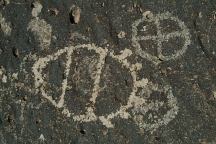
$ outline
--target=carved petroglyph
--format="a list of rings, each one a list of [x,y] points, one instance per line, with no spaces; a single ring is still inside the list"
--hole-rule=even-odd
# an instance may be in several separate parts
[[[146,102],[151,97],[150,95],[154,92],[164,93],[166,95],[167,101],[168,101],[166,106],[169,107],[166,113],[162,116],[161,115],[159,119],[157,115],[154,115],[153,117],[152,113],[155,112],[159,111],[159,109],[163,107],[166,104],[162,101],[159,101],[157,100],[153,102],[154,101],[147,102],[141,106],[142,105],[135,106],[133,110],[134,120],[138,126],[142,129],[148,130],[150,131],[154,131],[158,128],[163,125],[167,125],[172,119],[174,119],[177,114],[179,110],[178,106],[177,105],[177,100],[173,95],[172,90],[170,86],[166,85],[162,88],[161,89],[158,85],[151,83],[149,83],[147,87],[144,88],[144,92],[139,96],[141,97],[145,96]],[[149,123],[142,118],[146,115],[148,120],[153,120],[153,122]],[[148,112],[152,112],[148,114],[147,115]]]
[[[133,47],[135,47],[137,55],[141,56],[141,57],[150,61],[157,65],[158,64],[162,61],[167,61],[175,59],[184,54],[186,51],[191,42],[189,30],[183,22],[176,17],[173,16],[168,12],[160,14],[154,15],[149,11],[148,11],[143,14],[143,18],[136,20],[132,25],[132,43]],[[185,41],[181,49],[170,55],[165,56],[162,54],[163,48],[162,43],[172,38],[176,38],[177,37],[181,38]],[[163,21],[164,20],[170,20],[174,22],[179,25],[180,30],[169,33],[166,34],[162,33],[161,21]],[[140,46],[140,41],[148,41],[146,40],[151,40],[156,42],[157,50],[157,56],[155,56],[143,50],[141,44]],[[146,31],[146,27],[145,24],[141,30],[137,27],[144,22],[151,23],[152,23],[156,26],[157,34],[155,35],[145,35],[143,36],[138,34],[138,31]]]
[[[52,31],[52,27],[48,24],[47,23],[45,20],[37,18],[33,18],[35,19],[32,19],[30,23],[29,22],[28,27],[27,29],[29,30],[37,37],[40,44],[40,47],[44,49],[48,48],[51,43],[51,39],[52,35],[51,36]]]
[[[112,51],[108,51],[108,48],[99,47],[92,43],[93,44],[81,44],[68,46],[53,53],[43,57],[31,54],[23,59],[24,62],[29,60],[34,61],[32,68],[34,83],[34,88],[30,88],[23,83],[18,83],[14,85],[19,88],[21,87],[32,93],[41,95],[45,99],[58,109],[62,109],[62,114],[78,122],[89,122],[98,121],[108,128],[114,128],[115,126],[113,119],[117,118],[126,119],[132,119],[134,122],[140,129],[153,132],[160,127],[167,124],[174,119],[180,109],[177,105],[177,100],[173,95],[171,86],[167,85],[159,85],[152,82],[145,78],[140,78],[136,75],[142,68],[142,63],[131,63],[128,59],[134,55],[132,50],[128,49],[122,50],[118,56]],[[149,11],[144,13],[143,17],[132,24],[132,43],[134,48],[136,49],[135,54],[156,64],[160,64],[161,60],[166,61],[175,59],[184,54],[190,42],[190,36],[189,31],[182,21],[168,13],[154,15]],[[105,59],[108,57],[115,61],[128,71],[132,79],[132,85],[131,90],[128,94],[129,96],[126,103],[110,113],[102,115],[97,115],[95,111],[97,99],[99,96],[99,92],[104,90],[100,87],[101,77],[105,63]],[[90,70],[92,73],[91,77],[93,81],[93,85],[89,100],[85,106],[84,113],[78,114],[73,113],[67,105],[66,94],[68,89],[72,90],[73,85],[70,85],[69,76],[73,63],[73,59],[72,55],[77,51],[82,52],[82,50],[90,51],[97,55],[97,61],[93,62],[94,64],[89,66]],[[38,16],[43,6],[38,3],[36,3],[32,11],[33,18],[28,26],[28,30],[32,31],[34,35],[38,38],[42,49],[48,48],[51,42],[52,27],[44,20],[39,18]],[[64,59],[63,81],[61,81],[60,94],[57,94],[57,100],[49,91],[49,83],[47,80],[48,75],[44,72],[50,63],[60,59]],[[184,40],[184,44],[180,50],[171,55],[165,56],[162,53],[162,42],[166,41],[174,37],[179,37]],[[139,36],[137,32],[141,30],[137,27],[143,22],[151,22],[156,25],[157,31],[156,35]],[[180,31],[163,34],[161,28],[160,21],[167,19],[172,20],[180,26]],[[158,55],[156,56],[143,51],[139,42],[144,40],[152,40],[156,42]],[[90,39],[78,33],[74,32],[71,36],[71,40],[78,38],[89,42]],[[125,38],[125,33],[118,34],[118,38]],[[23,67],[24,63],[20,67],[24,73],[28,73]],[[4,71],[0,70],[0,77],[4,77]],[[152,99],[153,93],[158,93],[160,94]],[[146,31],[147,27],[143,25],[142,31]],[[31,75],[26,75],[26,79],[30,79]],[[17,80],[17,73],[12,76]],[[106,47],[110,47],[108,43]],[[162,94],[164,98],[161,100]],[[3,82],[6,81],[2,79]]]
[[[40,13],[43,7],[38,1],[34,2],[33,5],[32,14],[33,18],[28,25],[27,30],[32,32],[34,36],[38,39],[40,46],[42,49],[46,49],[49,48],[49,47],[51,43],[52,33],[52,29],[51,25],[50,25],[44,20],[39,18],[38,16]]]
[[[178,111],[177,103],[176,99],[172,95],[171,87],[167,86],[163,89],[159,89],[159,88],[152,84],[150,85],[154,86],[154,89],[150,87],[148,79],[143,78],[143,79],[138,80],[137,73],[142,67],[141,63],[132,64],[126,59],[133,54],[131,50],[127,49],[123,50],[120,55],[115,55],[114,52],[108,52],[107,48],[98,47],[93,44],[81,44],[83,45],[70,46],[59,50],[55,53],[38,59],[34,64],[32,68],[34,75],[35,83],[35,87],[42,96],[53,104],[56,108],[63,108],[62,113],[68,117],[72,117],[74,121],[83,122],[99,121],[108,128],[113,128],[114,126],[111,120],[118,117],[124,119],[133,118],[135,122],[140,128],[152,131],[156,130],[159,126],[165,125],[174,118]],[[99,57],[98,63],[96,65],[96,70],[94,78],[93,76],[94,81],[93,88],[89,104],[87,104],[86,110],[85,114],[77,115],[71,112],[70,111],[65,104],[65,92],[68,87],[68,76],[72,62],[72,55],[75,51],[80,49],[85,49],[90,51],[94,51]],[[133,87],[131,92],[129,95],[128,101],[126,105],[123,105],[116,111],[106,115],[101,115],[99,116],[95,114],[95,105],[98,95],[98,94],[101,89],[99,84],[101,80],[102,69],[103,69],[106,57],[110,57],[119,63],[130,72],[131,76],[133,80]],[[47,82],[43,79],[47,76],[43,74],[43,69],[45,69],[50,62],[59,59],[62,54],[66,54],[67,61],[65,65],[65,71],[64,69],[65,78],[62,82],[61,93],[59,101],[54,100],[51,95],[46,92],[46,86]],[[149,91],[164,91],[167,95],[167,105],[171,108],[167,112],[162,119],[158,119],[156,124],[156,122],[152,124],[147,123],[143,120],[137,120],[140,115],[145,115],[145,113],[142,113],[143,109],[147,108],[146,112],[149,110],[155,110],[155,107],[162,107],[164,102],[151,102],[149,105],[146,98],[141,96],[137,96],[138,89],[141,89]],[[132,108],[132,112],[128,111]]]
[[[86,45],[80,45],[68,47],[65,48],[60,50],[53,55],[48,55],[47,57],[41,58],[34,64],[33,68],[33,72],[35,76],[35,84],[36,88],[39,88],[43,96],[49,100],[52,104],[59,108],[63,107],[64,103],[64,97],[67,86],[67,80],[70,69],[70,67],[72,60],[71,56],[74,51],[75,50],[79,49],[86,48],[89,50],[93,50],[98,54],[100,55],[100,61],[97,66],[97,70],[98,70],[95,77],[94,87],[92,97],[90,100],[91,101],[94,103],[95,103],[95,99],[96,99],[99,87],[100,76],[103,65],[105,60],[106,52],[107,50],[95,46],[95,45],[88,44]],[[52,98],[52,97],[47,94],[44,89],[44,84],[46,83],[43,78],[42,71],[50,61],[53,61],[59,58],[60,54],[61,55],[65,53],[67,53],[67,58],[66,67],[64,73],[66,78],[63,80],[62,85],[62,93],[60,97],[60,101],[59,102],[55,102]]]

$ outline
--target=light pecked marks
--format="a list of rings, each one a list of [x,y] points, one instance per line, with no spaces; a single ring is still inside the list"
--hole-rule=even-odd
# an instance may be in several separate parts
[[[105,48],[98,47],[93,44],[78,44],[80,45],[71,46],[63,48],[52,54],[42,57],[38,57],[34,55],[34,57],[29,57],[35,62],[32,68],[32,71],[34,75],[34,82],[35,90],[28,88],[26,89],[34,93],[39,93],[54,106],[62,110],[62,114],[73,119],[74,121],[81,122],[87,122],[100,121],[106,128],[114,128],[115,124],[111,121],[116,118],[128,119],[131,118],[140,129],[153,132],[160,127],[167,124],[174,119],[180,109],[177,105],[177,99],[173,96],[172,89],[169,85],[159,86],[144,78],[138,80],[137,73],[142,67],[141,63],[132,64],[127,59],[133,55],[133,52],[129,49],[124,49],[119,55],[115,55],[114,52],[110,52]],[[177,18],[168,13],[154,15],[150,12],[144,14],[144,18],[138,20],[132,25],[133,31],[133,35],[132,39],[133,45],[136,49],[136,54],[141,56],[141,57],[151,61],[155,64],[160,64],[160,59],[166,61],[175,59],[185,52],[190,42],[190,34],[184,23]],[[65,98],[66,90],[71,87],[68,82],[68,75],[69,75],[73,59],[72,54],[79,49],[83,49],[94,52],[98,57],[98,61],[95,61],[96,68],[90,68],[94,71],[91,77],[93,80],[93,87],[91,97],[86,105],[84,114],[75,114],[70,111],[65,103]],[[104,67],[106,57],[110,57],[116,61],[129,72],[132,78],[133,85],[126,104],[121,106],[115,111],[108,114],[100,115],[96,115],[95,110],[96,109],[95,104],[100,91],[103,90],[99,84],[101,80],[102,71]],[[66,59],[64,73],[64,78],[61,84],[61,93],[59,96],[60,100],[54,100],[52,95],[48,94],[47,86],[48,82],[45,81],[46,75],[44,74],[44,70],[50,62],[59,59],[62,55],[66,55]],[[32,31],[35,36],[37,36],[40,43],[41,48],[45,49],[50,46],[52,29],[50,25],[46,23],[43,19],[39,19],[38,16],[42,8],[41,4],[37,3],[32,11],[32,16],[34,17],[29,24],[28,30]],[[164,34],[160,31],[157,31],[157,35],[143,36],[137,36],[137,27],[142,21],[153,22],[156,24],[156,28],[160,30],[160,21],[165,19],[170,19],[178,24],[182,31],[178,31],[166,34]],[[162,42],[174,37],[179,37],[185,40],[183,48],[176,53],[170,56],[162,56]],[[157,42],[158,57],[145,53],[141,48],[139,44],[139,40],[153,40]],[[149,100],[150,94],[155,91],[161,92],[165,93],[167,101]],[[165,113],[160,114],[160,116],[156,117],[150,111],[155,111],[157,112],[164,107],[168,108]],[[87,38],[77,33],[71,36],[71,38],[77,37],[81,39],[85,39]],[[145,120],[146,117],[153,120],[150,122]],[[19,87],[25,87],[21,83]],[[138,93],[141,88],[142,94]]]
[[[39,2],[40,1],[36,1],[32,3],[33,8],[32,11],[32,16],[34,17],[38,17],[38,16],[40,13],[43,7]]]
[[[136,71],[140,70],[142,66],[140,63],[132,64],[129,63],[126,58],[132,55],[132,51],[128,49],[126,49],[120,52],[122,53],[119,55],[115,55],[112,53],[110,53],[110,56],[117,61],[122,64],[122,66],[129,70],[129,71],[131,74],[133,81],[133,87],[128,100],[127,105],[121,106],[117,111],[110,114],[106,116],[99,116],[99,118],[103,124],[104,125],[109,128],[113,128],[114,126],[111,121],[113,119],[116,117],[120,117],[124,119],[128,119],[131,115],[127,112],[128,109],[133,107],[133,103],[138,104],[136,105],[141,105],[143,104],[145,100],[143,99],[139,99],[139,98],[135,96],[137,91],[137,87],[145,87],[143,86],[147,85],[148,81],[147,79],[137,80],[137,78]]]
[[[172,92],[171,87],[165,84],[165,88],[161,90],[155,85],[151,83],[146,79],[137,80],[137,77],[136,72],[140,70],[142,67],[141,63],[131,64],[126,60],[126,57],[130,56],[131,54],[130,50],[126,49],[121,53],[123,54],[116,56],[111,53],[111,56],[115,59],[119,61],[125,67],[129,70],[133,79],[134,86],[129,98],[127,105],[123,106],[121,106],[119,110],[106,116],[99,116],[99,118],[103,124],[104,125],[109,128],[113,128],[114,126],[111,122],[112,119],[118,116],[122,118],[123,119],[127,119],[130,117],[132,117],[137,125],[142,129],[153,132],[154,131],[158,128],[163,125],[167,125],[172,119],[174,119],[178,112],[177,99],[173,96]],[[161,91],[166,92],[168,101],[168,105],[170,109],[167,112],[163,117],[163,119],[159,119],[154,123],[147,124],[144,120],[145,119],[141,119],[137,120],[138,117],[142,117],[147,113],[142,113],[142,115],[138,115],[139,112],[143,110],[147,112],[153,109],[153,108],[163,106],[163,102],[152,102],[149,104],[147,104],[146,99],[137,95],[138,88],[145,89],[143,90],[150,91]],[[131,115],[128,111],[131,107],[133,110],[133,114]],[[149,82],[152,85],[149,89]]]
[[[155,101],[147,102],[141,106],[135,106],[133,110],[132,111],[134,116],[134,120],[136,124],[141,128],[139,129],[145,129],[145,130],[153,132],[161,126],[163,125],[167,125],[170,121],[174,119],[177,114],[179,110],[179,108],[177,105],[177,100],[173,95],[172,90],[170,86],[166,85],[162,88],[157,85],[158,84],[149,83],[147,87],[144,89],[145,91],[143,95],[140,95],[140,97],[146,96],[144,97],[147,99],[149,98],[151,93],[155,91],[160,92],[162,92],[166,94],[167,101],[167,105],[162,101],[157,100]],[[159,111],[160,108],[163,108],[163,106],[168,107],[168,109],[164,115],[160,115],[160,112],[158,115],[160,116],[154,115],[153,117],[152,113],[148,114],[147,113],[151,111]],[[144,120],[144,116],[146,117],[147,115],[147,119],[155,121],[153,122],[155,123],[150,123]]]
[[[95,79],[94,84],[93,92],[92,96],[90,100],[93,104],[95,104],[97,96],[98,96],[98,93],[100,88],[99,83],[100,83],[100,79],[103,67],[104,67],[105,60],[106,54],[107,56],[107,51],[109,50],[100,48],[100,51],[97,50],[99,49],[95,49],[96,52],[100,55],[98,64],[97,64],[96,68],[97,70],[95,74],[95,78],[93,79]],[[101,53],[98,53],[99,52]]]
[[[214,97],[216,100],[216,91],[212,91]]]
[[[42,74],[43,69],[46,67],[49,61],[53,61],[55,60],[61,55],[66,52],[69,48],[67,47],[65,48],[60,50],[56,53],[53,55],[48,55],[47,57],[43,58],[39,58],[37,62],[33,65],[32,69],[34,74],[35,80],[35,87],[39,90],[40,90],[44,98],[48,99],[53,105],[57,107],[61,105],[63,105],[59,103],[59,105],[54,101],[52,97],[47,94],[44,89],[46,83],[45,83],[43,78],[44,76]],[[67,79],[65,79],[62,83],[62,89],[65,89],[64,86],[66,82]],[[73,50],[74,49],[70,50],[73,51]],[[66,71],[65,73],[67,73]]]
[[[46,99],[52,103],[55,107],[59,108],[63,108],[62,114],[66,115],[68,117],[72,117],[74,121],[82,122],[86,122],[99,121],[108,128],[114,128],[115,126],[112,122],[113,119],[118,117],[124,119],[133,118],[135,122],[139,127],[141,129],[145,129],[150,131],[154,131],[160,126],[168,124],[174,118],[178,111],[177,102],[173,95],[170,87],[168,85],[168,91],[165,87],[165,92],[170,91],[167,93],[168,105],[170,109],[163,117],[163,119],[156,121],[160,123],[145,123],[144,119],[136,120],[140,116],[139,113],[144,109],[150,110],[157,106],[163,106],[163,102],[153,102],[150,104],[147,103],[145,97],[137,96],[138,89],[142,89],[152,91],[149,87],[149,81],[145,78],[138,80],[137,73],[142,67],[141,63],[132,64],[126,59],[133,54],[131,50],[127,49],[123,50],[120,55],[116,55],[112,52],[110,52],[105,48],[98,47],[93,44],[82,44],[84,45],[79,45],[67,47],[59,50],[55,53],[39,59],[33,64],[32,70],[34,74],[35,82],[35,87],[40,94]],[[89,104],[86,104],[85,113],[80,115],[77,115],[71,112],[67,107],[64,102],[66,89],[69,87],[67,82],[68,80],[68,76],[72,62],[72,56],[73,52],[80,49],[85,49],[90,51],[94,51],[98,55],[99,55],[95,73],[93,79],[94,79],[93,88]],[[104,66],[106,56],[110,57],[119,63],[129,71],[133,80],[133,87],[128,99],[127,104],[119,107],[116,111],[106,115],[99,115],[99,116],[95,114],[95,105],[98,95],[98,94],[101,89],[99,85],[101,78],[102,70]],[[65,78],[62,82],[62,90],[59,101],[54,100],[51,95],[48,95],[46,91],[46,84],[47,82],[43,79],[47,76],[43,74],[43,69],[45,69],[49,62],[56,60],[64,53],[66,53],[67,62],[64,70]],[[128,110],[133,109],[132,113]],[[158,90],[156,87],[154,90]],[[145,113],[142,114],[145,115]]]
[[[7,79],[9,79],[7,77],[5,68],[2,66],[0,66],[0,79],[3,83],[7,83]]]
[[[117,36],[118,36],[119,39],[121,39],[125,38],[126,34],[124,31],[120,31]]]
[[[1,12],[0,15],[0,28],[6,36],[10,36],[12,31],[11,24],[11,23],[6,21],[6,20],[3,16]]]
[[[47,24],[47,22],[45,20],[37,18],[33,18],[35,19],[32,19],[30,23],[28,25],[27,30],[31,30],[29,31],[33,32],[34,36],[38,38],[39,44],[42,49],[46,49],[49,48],[49,47],[51,43],[52,33],[52,29],[51,25]]]
[[[71,58],[74,51],[79,49],[86,48],[89,50],[93,50],[98,54],[100,54],[100,60],[104,62],[99,62],[97,65],[97,72],[95,78],[94,87],[92,96],[91,100],[94,104],[98,91],[99,91],[99,84],[101,71],[105,60],[106,49],[98,48],[93,44],[88,44],[86,45],[79,45],[75,46],[67,47],[58,51],[53,55],[49,55],[43,58],[39,58],[37,62],[35,63],[33,67],[33,71],[35,78],[35,84],[36,88],[40,88],[41,91],[43,96],[53,103],[56,107],[63,107],[64,103],[64,97],[67,86],[67,80],[70,69],[70,67],[72,60]],[[57,104],[52,98],[52,97],[47,94],[44,89],[44,84],[46,83],[43,78],[42,72],[49,62],[58,59],[59,56],[63,54],[63,53],[67,53],[67,58],[66,67],[64,73],[66,78],[63,80],[62,85],[62,93],[60,97],[60,100]]]
[[[43,134],[41,134],[38,139],[42,142],[44,142],[46,140]]]
[[[78,24],[80,21],[81,13],[81,9],[78,7],[74,5],[72,5],[70,9],[70,15],[71,23]]]
[[[150,61],[156,65],[160,63],[162,62],[160,61],[167,61],[176,59],[185,53],[187,49],[190,44],[191,43],[189,30],[184,23],[176,17],[173,16],[168,12],[155,15],[153,15],[150,11],[146,11],[148,12],[144,13],[143,18],[136,20],[132,25],[132,44],[133,46],[136,50],[136,54]],[[162,44],[163,42],[175,37],[179,37],[183,39],[184,39],[184,43],[181,49],[170,55],[164,56],[162,53]],[[155,25],[157,30],[157,34],[155,35],[139,36],[138,33],[139,30],[138,27],[142,22],[153,22]],[[166,34],[162,33],[161,29],[161,21],[163,20],[169,20],[173,21],[177,23],[181,30],[182,31],[176,31],[169,33]],[[152,40],[156,42],[157,46],[157,56],[150,54],[143,50],[139,42],[141,41],[145,41],[147,40]]]
[[[33,18],[28,25],[27,30],[32,32],[35,37],[37,37],[37,38],[39,42],[40,47],[44,50],[44,49],[48,49],[51,43],[52,33],[52,29],[51,25],[47,23],[44,19],[40,19],[38,16],[40,13],[43,7],[42,6],[38,1],[34,2],[33,5],[32,14]]]
[[[68,81],[68,77],[70,69],[71,64],[72,62],[72,58],[71,57],[73,56],[71,56],[73,52],[73,50],[69,50],[67,53],[67,60],[65,69],[64,73],[66,78],[63,80],[62,85],[62,93],[60,97],[60,100],[58,104],[58,107],[62,107],[64,104],[64,98],[67,86]]]

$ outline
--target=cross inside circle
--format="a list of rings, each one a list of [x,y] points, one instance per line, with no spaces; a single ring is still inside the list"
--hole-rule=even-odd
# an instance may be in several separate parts
[[[176,17],[174,17],[168,12],[164,13],[155,15],[148,14],[151,16],[143,16],[143,18],[139,19],[132,24],[132,42],[133,48],[134,46],[136,50],[136,54],[152,62],[157,65],[158,64],[162,61],[167,61],[175,59],[184,54],[186,51],[191,42],[189,30],[184,23]],[[164,56],[162,53],[162,44],[163,42],[175,37],[179,37],[183,39],[184,39],[184,43],[181,49],[170,55],[168,55]],[[138,26],[144,22],[150,22],[155,24],[157,32],[156,35],[148,35],[142,36],[138,35]],[[180,31],[176,31],[164,34],[165,33],[162,33],[161,21],[163,21],[164,20],[170,20],[176,22],[181,30]],[[155,56],[143,50],[140,44],[140,41],[148,41],[146,40],[151,40],[156,41],[157,45],[157,56]]]
[[[129,49],[122,50],[119,55],[115,55],[113,51],[110,51],[106,48],[98,47],[93,43],[91,44],[80,44],[73,46],[66,47],[43,57],[39,57],[32,67],[32,71],[34,75],[34,82],[36,93],[40,93],[42,97],[48,100],[54,106],[62,110],[62,113],[68,117],[72,117],[74,121],[81,122],[93,122],[98,121],[108,128],[114,128],[114,124],[112,120],[116,118],[127,119],[132,118],[138,127],[152,132],[163,125],[167,125],[170,121],[174,119],[178,112],[177,99],[173,96],[171,87],[167,84],[160,87],[156,84],[152,83],[145,78],[139,78],[137,74],[142,68],[142,63],[131,63],[126,59],[134,53]],[[164,60],[174,59],[185,52],[190,42],[190,37],[189,32],[184,23],[167,13],[157,15],[149,19],[145,17],[136,21],[133,25],[133,35],[132,40],[136,50],[136,54],[139,54],[142,58],[146,58],[156,64],[159,63],[158,57],[149,54],[142,50],[139,41],[144,40],[153,40],[157,42],[159,57]],[[98,56],[98,61],[93,79],[93,87],[91,97],[86,105],[84,112],[77,114],[70,110],[65,102],[66,94],[67,89],[71,87],[68,81],[73,59],[72,54],[76,51],[82,50],[80,49],[85,49],[89,51],[93,51]],[[95,105],[101,89],[100,83],[101,79],[102,71],[104,67],[106,57],[110,57],[130,72],[133,84],[126,104],[121,104],[119,108],[107,114],[98,115],[95,112]],[[54,99],[52,94],[48,93],[48,86],[49,84],[46,79],[47,75],[43,72],[50,62],[60,59],[65,53],[66,59],[64,73],[64,78],[61,85],[61,94],[59,94],[59,99]],[[182,49],[170,56],[162,56],[162,42],[173,37],[180,37],[186,39]],[[157,32],[156,36],[137,36],[137,27],[142,21],[154,22],[157,28]],[[178,31],[167,34],[161,33],[160,21],[165,19],[170,19],[178,23],[182,31]],[[157,112],[160,107],[164,107],[168,108],[166,112],[160,115],[160,119],[155,117],[152,122],[146,122],[145,118],[151,116],[147,113],[153,111]],[[152,92],[165,93],[167,101],[165,106],[165,102],[154,101],[145,97],[146,94],[148,98]],[[147,93],[139,94],[140,90]]]

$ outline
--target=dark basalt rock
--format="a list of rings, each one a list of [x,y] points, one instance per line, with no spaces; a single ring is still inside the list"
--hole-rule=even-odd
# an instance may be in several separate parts
[[[194,144],[216,144],[216,24],[216,0],[207,1],[185,0],[93,0],[52,0],[48,1],[6,0],[0,0],[0,144],[22,144],[26,143],[37,144],[41,143],[58,144],[87,144],[128,144],[183,144],[187,143]]]

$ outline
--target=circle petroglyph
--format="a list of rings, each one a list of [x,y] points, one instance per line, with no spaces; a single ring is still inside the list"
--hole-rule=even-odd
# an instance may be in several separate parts
[[[134,46],[136,50],[136,54],[152,62],[157,65],[158,64],[162,61],[167,61],[177,59],[177,58],[185,53],[187,49],[191,42],[190,37],[189,29],[186,26],[183,21],[180,20],[176,17],[172,16],[172,14],[168,12],[154,15],[149,11],[147,11],[146,14],[144,13],[142,18],[135,21],[132,25],[132,42],[133,48]],[[162,54],[163,50],[163,46],[162,43],[167,41],[171,39],[172,38],[180,38],[184,40],[181,49],[177,50],[173,53],[169,55],[164,55]],[[175,31],[167,33],[163,32],[162,33],[162,29],[161,22],[164,20],[168,20],[172,21],[176,24],[177,24],[180,29],[180,30]],[[154,41],[156,45],[154,48],[156,47],[157,54],[155,55],[152,54],[142,49],[147,45],[141,46],[140,42],[143,41],[147,41],[149,40]],[[143,28],[139,28],[138,26],[144,22],[149,23],[146,25],[154,25],[156,30],[156,34],[154,34],[142,35],[137,32],[141,31],[145,31],[147,26],[143,25]]]
[[[93,42],[92,44],[80,44],[67,47],[60,49],[52,54],[47,55],[43,57],[39,56],[33,57],[31,54],[26,57],[31,57],[34,62],[32,69],[34,80],[34,90],[27,88],[34,94],[38,94],[40,95],[58,109],[62,109],[62,114],[73,119],[73,120],[81,123],[98,121],[106,127],[109,128],[114,128],[115,126],[113,119],[117,118],[126,119],[132,119],[135,124],[142,130],[153,132],[163,125],[166,125],[175,118],[179,110],[176,97],[173,96],[172,87],[167,84],[160,85],[152,82],[145,78],[139,78],[137,75],[142,68],[142,63],[132,63],[127,59],[134,54],[130,49],[125,49],[121,51],[119,55],[115,55],[113,51],[108,51],[108,48],[97,47]],[[143,14],[143,18],[136,20],[132,25],[132,44],[135,49],[135,54],[141,56],[141,57],[150,61],[157,65],[162,61],[166,61],[173,60],[184,54],[191,42],[189,30],[184,23],[176,17],[172,16],[169,12],[154,15],[149,11]],[[73,87],[68,80],[73,63],[73,57],[74,51],[85,50],[93,52],[97,55],[97,61],[95,65],[93,77],[92,88],[89,100],[86,104],[84,109],[84,113],[80,114],[75,114],[67,105],[66,93],[69,88]],[[106,57],[109,57],[116,62],[129,73],[132,79],[131,91],[128,93],[128,97],[126,103],[120,105],[117,109],[105,114],[98,114],[95,112],[97,99],[99,96],[104,97],[98,93],[104,89],[99,86],[102,80],[101,76],[103,72]],[[56,92],[48,93],[49,89],[48,75],[44,72],[50,63],[60,59],[65,62],[63,70],[61,69],[64,76],[61,82],[60,93]],[[27,29],[34,32],[41,42],[41,47],[44,49],[49,47],[51,34],[52,30],[51,26],[47,24],[45,20],[33,19]],[[165,55],[162,53],[164,49],[162,43],[167,41],[170,39],[175,37],[182,38],[184,42],[181,48],[170,55]],[[161,22],[164,20],[170,20],[178,24],[179,30],[167,33],[163,32]],[[157,55],[154,55],[142,49],[141,41],[145,41],[147,40],[155,41],[156,45]],[[145,25],[141,30],[139,27],[143,22],[155,25],[156,30],[156,34],[148,34],[140,35],[139,31],[146,30]],[[40,28],[35,30],[32,23],[40,24],[41,22],[47,29],[45,35],[48,35],[48,40],[44,41],[40,38],[44,36],[38,35],[41,30]],[[2,69],[2,82],[6,83],[7,78]],[[23,84],[18,86],[25,89],[26,85]],[[6,23],[3,18],[1,26]],[[37,17],[37,12],[33,14]],[[57,95],[57,100],[53,94]],[[51,90],[55,91],[55,87]]]
[[[53,105],[57,108],[63,109],[62,113],[69,117],[73,118],[74,121],[82,122],[86,122],[99,121],[108,128],[114,128],[114,124],[112,122],[113,119],[119,117],[117,118],[127,119],[132,118],[139,127],[141,129],[152,131],[156,130],[160,126],[168,124],[172,119],[174,119],[178,112],[177,101],[172,92],[171,87],[167,85],[163,88],[159,88],[159,86],[148,81],[148,79],[143,78],[138,80],[137,73],[142,67],[141,63],[132,64],[126,59],[133,54],[131,50],[127,49],[123,50],[119,55],[115,55],[114,52],[110,52],[105,48],[98,47],[93,44],[81,44],[83,45],[70,46],[59,50],[53,54],[43,57],[39,58],[33,65],[32,70],[34,75],[35,85],[36,90],[37,88],[37,93],[39,93]],[[65,103],[65,97],[66,89],[71,86],[68,85],[68,77],[73,60],[72,55],[75,51],[80,49],[84,49],[90,51],[94,51],[97,56],[98,54],[98,63],[96,64],[96,68],[93,85],[93,89],[89,100],[89,104],[86,105],[84,114],[76,114],[72,112],[67,107]],[[126,104],[120,106],[117,110],[105,115],[96,115],[95,110],[95,105],[98,96],[101,89],[99,83],[100,85],[102,71],[105,63],[105,59],[107,56],[110,57],[116,61],[121,64],[121,66],[127,69],[130,74],[132,78],[133,86]],[[63,54],[66,54],[66,59],[64,73],[65,77],[62,81],[61,88],[61,93],[58,101],[53,99],[52,95],[47,92],[46,86],[48,82],[44,81],[47,76],[42,71],[47,67],[50,62],[60,59]],[[149,111],[153,110],[158,111],[156,110],[165,105],[167,103],[166,108],[168,105],[169,109],[160,118],[155,121],[148,123],[143,119],[140,119],[140,117],[144,117],[147,113]],[[146,91],[151,93],[155,91],[163,92],[166,96],[167,101],[165,102],[152,101],[151,99],[147,99],[144,95],[146,95],[145,93],[141,94],[138,94],[139,90]],[[145,111],[145,113],[142,112]]]

